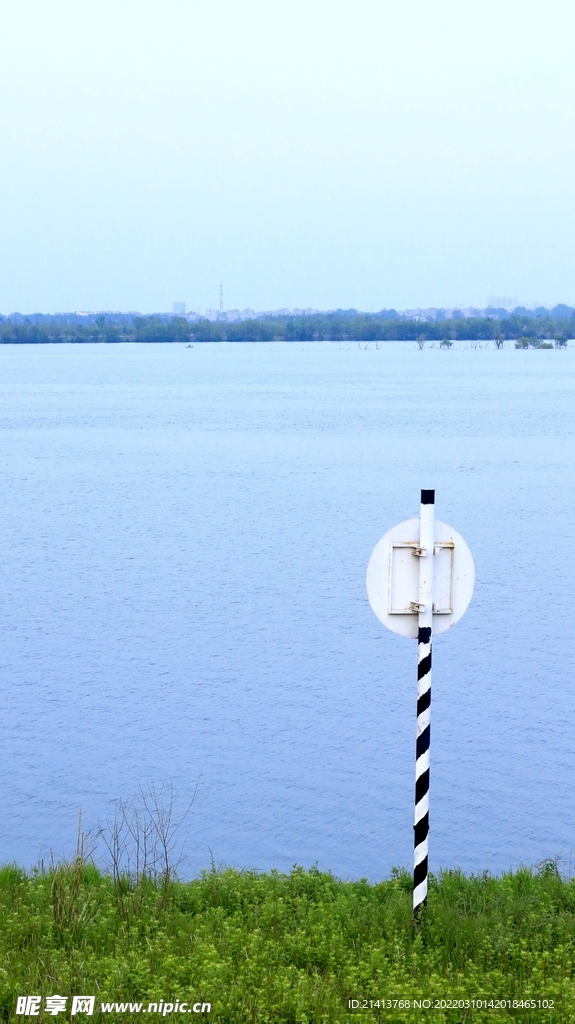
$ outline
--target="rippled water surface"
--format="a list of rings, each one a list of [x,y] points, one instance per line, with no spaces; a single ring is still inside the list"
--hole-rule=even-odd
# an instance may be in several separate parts
[[[414,760],[416,645],[386,632],[372,614],[365,596],[365,568],[374,543],[394,523],[418,514],[419,487],[436,487],[438,516],[463,533],[475,557],[477,579],[474,599],[464,619],[435,643],[432,720],[431,865],[497,870],[559,854],[567,866],[575,840],[575,685],[572,668],[575,492],[574,487],[575,351],[418,350],[413,345],[238,345],[2,346],[0,352],[2,510],[1,567],[0,859],[24,863],[72,850],[79,808],[88,827],[111,817],[116,799],[172,779],[181,807],[200,781],[190,820],[184,874],[215,861],[263,869],[315,863],[344,877],[382,878],[394,864],[411,865]]]

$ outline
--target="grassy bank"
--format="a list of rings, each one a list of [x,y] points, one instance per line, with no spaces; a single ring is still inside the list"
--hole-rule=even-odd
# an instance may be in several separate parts
[[[537,872],[524,870],[498,878],[447,873],[432,881],[427,909],[417,930],[411,920],[411,878],[403,872],[380,884],[340,881],[328,874],[297,868],[289,875],[214,870],[189,883],[145,879],[136,885],[101,874],[96,868],[80,860],[41,874],[5,867],[0,873],[0,1012],[4,1020],[34,1020],[15,1016],[16,997],[25,993],[43,996],[38,1020],[68,1020],[68,1010],[54,1017],[44,1015],[44,997],[54,995],[96,995],[94,1017],[76,1016],[71,1020],[131,1020],[134,1014],[100,1011],[101,1002],[125,1002],[210,1001],[210,1015],[192,1014],[186,1019],[234,1022],[432,1021],[436,1022],[520,1020],[526,1022],[575,1020],[575,883],[562,880],[552,862]],[[414,1000],[554,1000],[554,1009],[437,1008],[413,1007]],[[366,1008],[349,1009],[348,999],[367,1000]],[[174,1021],[185,1019],[176,1012],[150,1019]],[[382,1000],[403,1000],[405,1005],[382,1009]]]

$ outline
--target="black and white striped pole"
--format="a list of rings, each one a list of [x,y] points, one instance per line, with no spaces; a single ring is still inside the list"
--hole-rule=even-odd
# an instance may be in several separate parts
[[[435,490],[421,490],[420,518],[409,520],[393,528],[378,542],[369,561],[366,580],[369,602],[377,616],[392,632],[418,640],[416,760],[414,837],[414,873],[413,910],[416,917],[427,898],[429,817],[431,683],[433,634],[443,633],[462,617],[470,602],[474,585],[474,568],[472,556],[463,538],[452,528],[435,519]]]
[[[416,760],[414,837],[414,877],[413,908],[415,914],[427,898],[429,807],[431,686],[432,668],[433,597],[434,523],[435,490],[421,490],[421,496],[419,549],[417,553],[419,560],[418,654]]]

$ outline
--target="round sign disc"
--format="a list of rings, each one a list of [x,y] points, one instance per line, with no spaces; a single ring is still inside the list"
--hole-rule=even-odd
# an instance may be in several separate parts
[[[420,519],[411,519],[394,527],[383,536],[374,549],[367,568],[366,583],[368,598],[374,613],[387,628],[400,635],[416,639],[418,634],[419,558],[416,552],[419,548]],[[466,543],[457,531],[443,522],[436,520],[434,526],[433,631],[436,635],[445,632],[462,617],[470,602],[473,593],[475,576],[473,558]]]

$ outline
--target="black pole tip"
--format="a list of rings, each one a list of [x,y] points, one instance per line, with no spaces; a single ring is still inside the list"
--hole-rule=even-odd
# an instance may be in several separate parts
[[[421,489],[421,504],[435,504],[435,490],[429,490]]]

